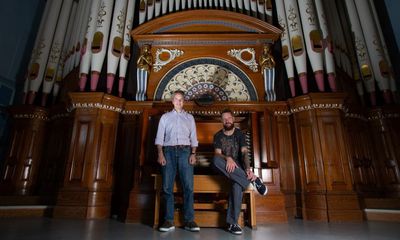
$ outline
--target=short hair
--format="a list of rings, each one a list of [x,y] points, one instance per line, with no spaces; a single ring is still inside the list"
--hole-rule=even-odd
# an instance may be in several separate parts
[[[181,94],[184,98],[185,94],[184,91],[180,90],[177,90],[173,92],[172,97],[173,99],[176,94]]]
[[[221,116],[225,113],[229,113],[233,116],[234,116],[233,112],[231,112],[233,111],[227,108],[225,109],[221,112]]]

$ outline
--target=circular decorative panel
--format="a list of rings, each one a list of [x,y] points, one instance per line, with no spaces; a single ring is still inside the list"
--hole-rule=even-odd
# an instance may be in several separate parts
[[[181,64],[174,68],[164,76],[156,90],[155,97],[156,100],[169,100],[173,92],[177,90],[181,90],[185,92],[185,100],[194,100],[204,96],[212,97],[214,101],[256,101],[257,99],[256,93],[253,84],[245,73],[235,66],[222,60],[206,58],[208,59],[195,59]]]

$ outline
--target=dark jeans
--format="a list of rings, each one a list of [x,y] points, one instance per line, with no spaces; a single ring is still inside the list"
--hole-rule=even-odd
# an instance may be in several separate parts
[[[248,186],[250,182],[247,178],[246,172],[242,169],[238,163],[239,168],[235,168],[235,170],[231,173],[226,172],[226,160],[219,156],[214,156],[212,164],[212,167],[220,173],[230,179],[232,185],[230,194],[229,194],[227,215],[226,218],[226,222],[229,224],[237,224],[241,208],[243,192]]]
[[[194,220],[193,197],[193,165],[190,164],[189,161],[191,150],[190,145],[186,147],[164,147],[163,151],[166,161],[166,165],[161,167],[162,178],[163,188],[163,195],[165,202],[165,213],[164,220],[173,221],[174,219],[174,197],[173,188],[175,180],[176,173],[178,172],[180,180],[182,186],[183,198],[183,205],[184,221],[189,222]]]

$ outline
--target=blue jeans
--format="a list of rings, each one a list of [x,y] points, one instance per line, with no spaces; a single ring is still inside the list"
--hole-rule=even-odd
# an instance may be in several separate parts
[[[191,151],[190,146],[184,147],[172,147],[166,146],[163,150],[166,161],[166,165],[161,167],[162,178],[163,188],[163,195],[165,203],[165,213],[164,220],[173,221],[174,219],[174,195],[173,190],[175,179],[176,173],[178,172],[182,188],[183,196],[183,205],[184,221],[189,222],[194,220],[193,197],[193,174],[194,166],[189,163],[189,159]]]
[[[243,191],[247,188],[250,182],[247,178],[246,172],[241,168],[237,168],[231,173],[226,172],[226,160],[219,156],[214,156],[212,163],[212,167],[218,172],[223,175],[227,177],[231,182],[231,190],[229,195],[227,212],[226,221],[229,224],[237,224],[241,209],[242,199],[243,195]],[[239,167],[240,165],[238,162],[237,164]]]

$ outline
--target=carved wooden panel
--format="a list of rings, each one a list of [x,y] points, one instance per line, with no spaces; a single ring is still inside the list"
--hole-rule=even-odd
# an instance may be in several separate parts
[[[32,106],[23,106],[15,106],[10,109],[13,120],[13,124],[11,132],[11,145],[5,160],[0,182],[0,194],[5,195],[31,195],[37,193],[37,185],[38,183],[41,160],[43,153],[44,142],[46,131],[46,122],[48,119],[48,112],[43,108]]]

